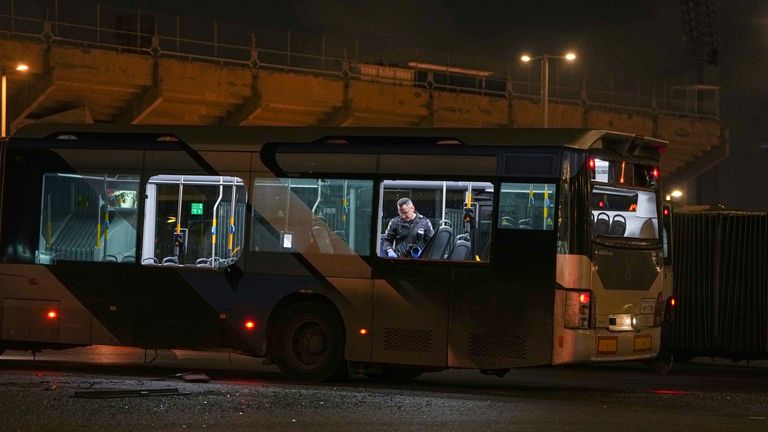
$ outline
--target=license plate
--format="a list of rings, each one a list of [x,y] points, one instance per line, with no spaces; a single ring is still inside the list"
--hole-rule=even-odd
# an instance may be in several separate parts
[[[617,352],[618,344],[618,337],[598,337],[598,343],[597,352],[600,354],[614,354]]]
[[[650,351],[652,347],[652,337],[649,335],[637,335],[634,339],[634,352]]]

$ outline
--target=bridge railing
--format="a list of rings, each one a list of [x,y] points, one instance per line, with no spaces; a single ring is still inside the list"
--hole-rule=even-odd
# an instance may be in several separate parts
[[[138,10],[127,12],[98,6],[89,14],[72,4],[74,11],[59,7],[60,1],[55,2],[56,10],[35,10],[30,3],[17,0],[0,0],[0,36],[38,40],[45,43],[97,48],[155,56],[170,57],[228,65],[344,77],[438,90],[509,98],[516,97],[538,100],[540,96],[540,82],[513,80],[509,71],[478,76],[457,73],[447,65],[445,71],[426,71],[410,68],[396,62],[361,59],[358,44],[321,37],[311,37],[298,33],[265,29],[252,30],[247,27],[195,19],[149,14]],[[685,116],[719,119],[719,87],[699,86],[675,87],[658,92],[654,89],[639,90],[633,94],[614,91],[612,87],[605,89],[588,86],[585,78],[581,86],[549,85],[549,97],[555,101]],[[398,73],[384,73],[388,68]]]

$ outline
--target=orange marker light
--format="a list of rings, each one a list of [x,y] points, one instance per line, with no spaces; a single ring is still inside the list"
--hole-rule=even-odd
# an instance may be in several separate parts
[[[244,325],[246,329],[251,330],[253,330],[255,327],[255,322],[251,320],[247,320]]]
[[[48,311],[46,315],[48,319],[56,319],[58,315],[58,314],[56,310],[50,310],[52,311]]]
[[[676,301],[675,298],[672,298],[670,301],[671,306],[675,307],[674,306],[676,305]]]
[[[360,336],[361,335],[365,335],[369,332],[366,330],[368,329],[363,328],[359,329]]]

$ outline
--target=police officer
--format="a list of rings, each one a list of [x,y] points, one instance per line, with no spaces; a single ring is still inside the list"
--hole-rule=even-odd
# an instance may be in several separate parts
[[[431,223],[429,219],[417,213],[413,204],[409,198],[400,198],[397,203],[399,216],[392,218],[389,223],[385,233],[381,238],[381,247],[384,255],[392,258],[401,257],[406,257],[419,258],[425,246],[434,233]]]

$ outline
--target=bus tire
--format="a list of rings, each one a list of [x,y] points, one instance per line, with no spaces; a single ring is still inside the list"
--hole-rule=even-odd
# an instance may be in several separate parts
[[[291,306],[280,314],[276,323],[271,344],[273,361],[290,380],[320,382],[342,379],[348,377],[348,366],[344,356],[345,341],[342,322],[336,313],[327,306],[318,302],[303,302]]]

